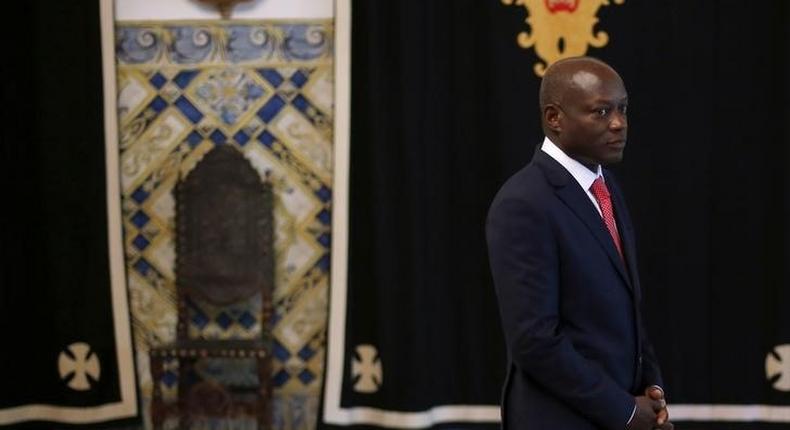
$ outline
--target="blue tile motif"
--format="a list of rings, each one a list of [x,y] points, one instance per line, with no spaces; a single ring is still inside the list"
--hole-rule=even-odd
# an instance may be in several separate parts
[[[172,61],[181,64],[191,64],[198,63],[206,59],[211,53],[214,47],[214,41],[211,32],[204,28],[189,26],[174,26],[169,29],[172,41],[170,53]]]
[[[119,60],[126,63],[142,63],[150,61],[156,57],[162,49],[161,42],[161,34],[150,28],[140,28],[122,27],[118,26],[116,34],[116,50]]]
[[[325,247],[329,247],[331,243],[330,235],[325,233],[321,234],[318,238],[319,243],[320,243]]]
[[[276,47],[276,36],[272,34],[270,29],[262,26],[236,25],[232,25],[227,28],[228,48],[228,58],[231,62],[235,63],[263,58],[272,55]]]
[[[157,72],[149,79],[149,81],[155,88],[160,89],[167,81],[167,80],[161,73]]]
[[[116,53],[120,64],[141,64],[153,62],[160,59],[166,63],[182,65],[190,65],[221,60],[234,64],[242,64],[251,62],[292,61],[308,61],[331,57],[332,49],[331,34],[323,23],[272,23],[261,24],[233,24],[212,26],[220,29],[222,34],[216,37],[208,27],[177,24],[172,25],[128,26],[118,26],[116,34]]]
[[[323,186],[315,193],[323,202],[328,202],[331,198],[331,192],[327,187]]]
[[[200,72],[196,70],[185,70],[180,72],[173,78],[173,82],[182,89],[185,89],[189,84]]]
[[[191,300],[187,299],[186,304],[190,316],[190,320],[197,328],[202,329],[206,327],[211,321],[208,315],[195,303]]]
[[[242,131],[238,131],[233,137],[236,142],[240,144],[239,145],[243,147],[250,139],[250,138],[247,134]]]
[[[295,97],[292,101],[292,105],[302,112],[305,113],[311,106],[307,99],[300,94]]]
[[[268,131],[264,131],[259,135],[258,139],[262,144],[268,147],[271,147],[272,145],[276,140],[274,136],[270,133]]]
[[[209,137],[215,144],[220,145],[225,143],[227,139],[225,135],[221,132],[218,130],[214,130],[210,135]]]
[[[308,78],[305,73],[301,70],[297,70],[290,78],[291,82],[299,88],[301,88],[308,80]]]
[[[330,212],[325,209],[323,209],[318,213],[317,218],[319,221],[325,225],[330,225],[331,223],[331,216]]]
[[[286,370],[282,369],[280,371],[276,373],[273,379],[273,385],[276,387],[280,387],[286,383],[290,378],[290,376]]]
[[[301,381],[303,384],[307,385],[315,379],[315,375],[309,370],[308,369],[304,369],[299,373],[298,377]]]
[[[222,312],[217,316],[216,321],[223,329],[227,330],[231,325],[234,321],[229,317],[227,313],[223,312]]]
[[[278,341],[274,340],[272,347],[272,353],[274,357],[283,362],[289,359],[291,356],[290,352],[282,345]]]
[[[206,315],[201,310],[197,308],[193,308],[192,312],[194,312],[192,316],[191,321],[194,325],[200,329],[202,329],[206,327],[210,321]]]
[[[186,142],[193,148],[199,144],[203,141],[203,137],[197,132],[193,130],[186,138]]]
[[[265,95],[264,89],[242,71],[235,69],[227,69],[207,74],[207,78],[198,85],[195,92],[196,97],[201,102],[210,107],[222,120],[226,125],[232,125],[259,99]]]
[[[160,112],[167,107],[167,103],[164,99],[159,96],[158,96],[153,99],[149,105],[149,108],[158,113]]]
[[[282,49],[283,57],[291,59],[305,60],[318,57],[325,48],[324,47],[328,42],[328,36],[321,27],[308,24],[292,24],[281,26],[285,35]]]
[[[316,266],[320,269],[325,272],[328,272],[330,267],[330,258],[328,254],[324,254],[316,264]]]
[[[305,345],[298,353],[298,355],[303,361],[307,361],[311,358],[312,358],[315,353],[315,352],[309,345]]]
[[[325,124],[327,120],[326,115],[317,108],[306,98],[303,95],[299,94],[292,99],[291,104],[302,113],[306,119],[310,121],[312,124],[317,126],[321,124]]]
[[[256,322],[256,319],[251,313],[244,311],[238,319],[239,324],[241,324],[244,328],[248,329],[248,330],[254,326]]]
[[[204,116],[193,104],[188,101],[185,97],[181,96],[173,103],[184,115],[187,118],[193,123],[198,123]]]
[[[280,86],[284,80],[284,79],[280,73],[274,69],[259,69],[259,74],[265,79],[274,87],[276,88]]]
[[[138,228],[142,228],[150,219],[143,211],[137,211],[131,218],[132,223]]]
[[[137,272],[144,276],[144,277],[148,275],[151,268],[150,264],[143,258],[140,258],[133,266]]]
[[[279,95],[275,95],[258,111],[258,115],[263,121],[267,123],[273,119],[280,111],[284,107],[286,103]]]
[[[143,251],[150,243],[145,237],[141,235],[137,235],[133,241],[133,244],[138,250]]]
[[[143,187],[139,187],[134,191],[131,196],[133,200],[139,204],[144,202],[148,197],[149,193],[144,190]]]

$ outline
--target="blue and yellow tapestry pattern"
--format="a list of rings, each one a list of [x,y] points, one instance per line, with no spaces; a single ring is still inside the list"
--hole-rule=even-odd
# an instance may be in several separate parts
[[[174,211],[173,189],[178,177],[187,174],[214,145],[236,145],[262,177],[270,177],[275,191],[276,289],[274,295],[274,428],[279,429],[314,429],[323,370],[329,265],[332,153],[333,82],[332,21],[300,21],[119,23],[116,32],[120,167],[127,273],[140,389],[146,420],[152,391],[148,353],[149,347],[174,341],[176,329]],[[246,338],[260,333],[260,317],[253,307],[218,313],[207,307],[192,310],[189,332],[205,337]]]

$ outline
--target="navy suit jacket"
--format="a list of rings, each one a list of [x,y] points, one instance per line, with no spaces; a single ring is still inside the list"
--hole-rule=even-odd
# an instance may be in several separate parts
[[[625,259],[621,259],[600,215],[584,190],[562,165],[538,148],[531,162],[508,180],[499,191],[489,210],[486,231],[490,261],[508,350],[508,370],[502,398],[502,419],[504,429],[592,430],[599,429],[623,430],[634,409],[634,395],[642,394],[647,386],[662,384],[658,363],[646,336],[640,312],[640,287],[636,261],[634,232],[623,197],[611,174],[604,169],[605,180],[610,191]]]

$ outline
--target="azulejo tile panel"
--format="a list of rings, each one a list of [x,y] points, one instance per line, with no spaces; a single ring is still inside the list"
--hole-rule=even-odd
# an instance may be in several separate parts
[[[116,40],[122,200],[125,246],[140,389],[146,418],[152,390],[148,354],[149,347],[174,341],[176,324],[174,220],[175,204],[172,192],[179,177],[187,174],[214,145],[235,145],[258,172],[273,183],[275,194],[276,249],[273,382],[275,386],[274,423],[277,429],[311,429],[315,426],[325,347],[329,261],[332,161],[333,75],[333,28],[330,20],[292,22],[272,21],[234,22],[122,22],[117,25]],[[260,334],[261,324],[256,306],[220,311],[199,303],[189,303],[190,335],[217,338],[242,338]],[[224,363],[213,363],[214,372],[223,373]]]

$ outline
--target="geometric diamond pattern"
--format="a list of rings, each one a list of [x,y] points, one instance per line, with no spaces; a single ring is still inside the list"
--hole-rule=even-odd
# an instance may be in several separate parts
[[[247,73],[243,68],[227,68],[207,72],[198,77],[189,93],[203,111],[212,111],[226,125],[231,126],[236,125],[249,109],[257,104],[267,94],[263,83],[256,80],[255,74]]]
[[[141,228],[147,224],[147,223],[150,219],[144,212],[140,211],[137,211],[130,219],[130,220],[138,229]]]
[[[189,338],[210,339],[249,339],[259,337],[261,333],[260,316],[261,297],[260,293],[251,300],[218,308],[196,298],[188,301],[190,316],[190,323],[187,328]]]
[[[143,235],[138,235],[132,242],[135,247],[140,251],[144,251],[145,249],[150,243]]]
[[[289,380],[290,376],[288,372],[284,369],[280,369],[274,376],[273,381],[275,387],[281,387]]]
[[[301,88],[308,80],[308,78],[309,72],[306,73],[300,70],[298,70],[293,74],[291,75],[290,80],[295,86]]]
[[[210,321],[208,317],[201,311],[199,309],[195,308],[192,315],[191,322],[200,329],[205,328]]]
[[[161,73],[157,72],[149,79],[149,82],[157,89],[161,89],[161,88],[167,81],[167,80]]]
[[[303,384],[307,385],[314,380],[315,380],[315,374],[308,369],[304,369],[299,373],[298,377]]]
[[[233,322],[233,320],[229,317],[227,313],[223,312],[222,312],[216,317],[216,321],[223,329],[227,330]]]
[[[271,121],[280,111],[286,104],[286,102],[280,95],[275,95],[266,102],[263,106],[258,112],[258,116],[266,123]]]
[[[306,428],[307,423],[315,423],[323,371],[331,236],[332,161],[333,69],[331,43],[333,31],[329,20],[299,21],[297,26],[287,22],[228,23],[211,21],[188,23],[119,23],[116,28],[120,43],[117,47],[122,209],[126,241],[126,262],[138,366],[138,379],[143,407],[148,408],[152,389],[147,361],[147,348],[175,340],[175,226],[173,190],[178,178],[188,174],[209,150],[220,144],[237,146],[262,178],[268,177],[274,189],[275,253],[276,274],[272,320],[273,347],[274,421],[276,429]],[[222,311],[198,301],[188,304],[189,337],[230,339],[260,336],[262,325],[258,308],[238,306]],[[315,40],[315,45],[295,44],[276,38],[257,44],[257,34],[288,34],[303,30],[300,40]],[[163,385],[175,385],[177,368],[164,371]],[[216,35],[204,41],[192,36],[198,34]],[[221,372],[224,363],[214,364]]]
[[[311,345],[305,345],[298,353],[298,355],[302,360],[307,361],[315,354],[315,351],[309,346]]]
[[[256,322],[257,322],[255,317],[249,312],[248,311],[244,311],[238,319],[238,323],[248,330],[254,326]]]
[[[289,359],[291,355],[289,351],[285,347],[275,340],[273,343],[272,350],[273,355],[278,359],[283,362]]]
[[[270,69],[262,69],[258,70],[259,74],[275,88],[277,88],[284,80],[281,74],[275,69]]]

